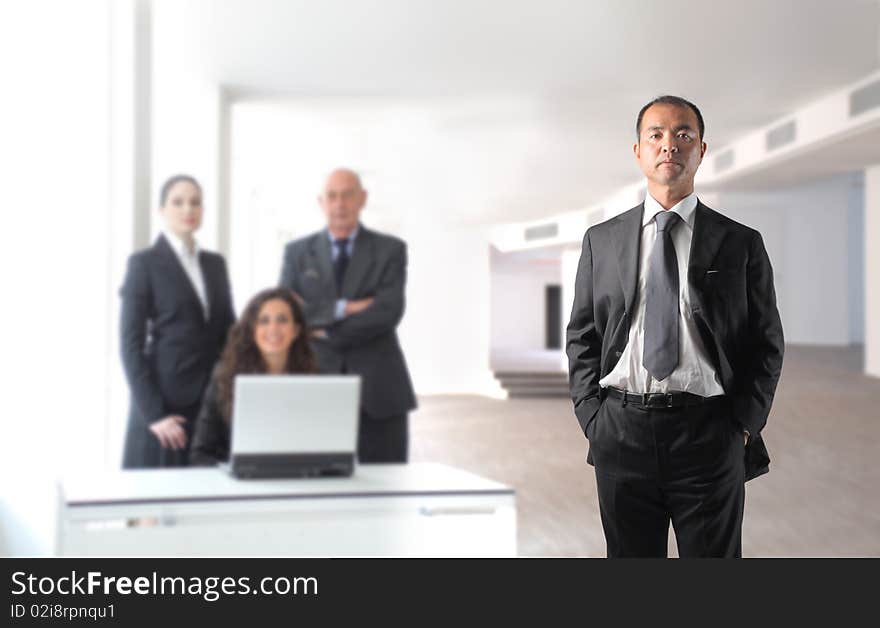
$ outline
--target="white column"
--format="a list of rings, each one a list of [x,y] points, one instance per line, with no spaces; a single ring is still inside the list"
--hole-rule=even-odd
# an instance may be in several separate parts
[[[506,395],[489,369],[490,329],[490,289],[488,232],[474,227],[445,225],[426,220],[421,222],[407,221],[400,233],[407,243],[409,256],[406,313],[399,329],[401,341],[417,394],[478,394],[500,398]]]
[[[119,138],[123,144],[114,143],[114,161],[118,158],[132,170],[133,182],[125,182],[126,194],[134,194],[134,202],[131,229],[134,237],[133,246],[137,249],[149,246],[151,238],[150,226],[154,195],[151,165],[152,141],[152,13],[150,0],[127,0],[110,4],[113,17],[111,58],[113,63],[112,88],[115,116],[113,125],[114,141]],[[124,145],[130,141],[132,146]]]
[[[110,198],[109,231],[106,244],[110,264],[107,290],[109,314],[108,340],[110,345],[107,389],[109,413],[105,429],[104,465],[107,469],[119,469],[127,413],[129,393],[119,359],[119,330],[120,301],[118,291],[122,283],[128,256],[135,250],[148,246],[150,242],[151,200],[151,16],[149,0],[115,0],[108,3],[110,16]]]
[[[231,191],[232,187],[231,178],[232,155],[231,148],[232,127],[231,104],[231,97],[226,90],[221,89],[218,93],[218,129],[217,172],[216,201],[213,206],[216,212],[217,251],[226,257],[229,265],[231,252]]]
[[[865,282],[865,314],[864,318],[865,332],[865,374],[880,378],[880,246],[876,243],[880,242],[880,164],[865,169],[865,196],[864,209],[865,213],[864,234],[865,270],[864,274]]]

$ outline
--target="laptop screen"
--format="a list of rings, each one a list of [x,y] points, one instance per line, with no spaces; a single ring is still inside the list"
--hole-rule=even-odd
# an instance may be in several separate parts
[[[339,453],[355,452],[357,440],[360,377],[355,375],[238,375],[235,379],[235,391],[231,431],[231,456],[243,454]]]

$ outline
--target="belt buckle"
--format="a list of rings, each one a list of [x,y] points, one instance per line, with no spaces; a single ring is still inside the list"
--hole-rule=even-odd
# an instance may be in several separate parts
[[[671,392],[667,392],[666,394],[665,392],[666,406],[668,408],[672,408],[673,406],[673,395]]]

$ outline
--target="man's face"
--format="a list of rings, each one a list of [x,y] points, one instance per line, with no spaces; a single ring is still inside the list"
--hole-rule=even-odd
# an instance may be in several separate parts
[[[318,198],[319,203],[325,214],[330,231],[345,233],[352,231],[358,224],[360,213],[365,204],[368,194],[363,190],[357,177],[351,172],[340,170],[330,174],[321,193]]]
[[[693,181],[706,149],[706,144],[701,141],[696,114],[688,107],[658,103],[648,108],[643,115],[638,144],[634,144],[634,153],[645,176],[654,184],[666,187],[693,186]]]

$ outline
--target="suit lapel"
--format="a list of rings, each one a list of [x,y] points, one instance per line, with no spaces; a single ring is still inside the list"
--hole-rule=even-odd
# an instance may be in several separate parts
[[[361,225],[355,240],[353,252],[343,279],[341,298],[352,298],[357,292],[372,264],[374,256],[372,234]]]
[[[633,313],[633,308],[637,290],[639,255],[641,237],[640,232],[644,205],[643,203],[619,216],[612,236],[615,241],[618,254],[618,268],[621,285],[625,300],[625,310],[627,318],[627,329]]]
[[[704,288],[708,270],[712,269],[712,265],[727,234],[727,229],[714,212],[698,201],[695,212],[694,225],[688,269],[688,280],[691,305],[696,325],[709,358],[713,363],[725,389],[729,391],[733,381],[732,372],[721,338],[722,330],[712,328],[704,312],[706,306]]]
[[[698,201],[695,212],[693,233],[689,258],[688,279],[693,295],[694,288],[698,295],[702,296],[702,283],[705,276],[716,256],[723,240],[726,235],[726,230],[723,224],[717,221],[712,211]]]
[[[326,231],[322,230],[312,238],[310,246],[310,252],[313,262],[320,274],[321,280],[331,292],[335,301],[338,297],[334,279],[333,264],[331,254],[331,244]]]
[[[204,311],[202,307],[201,302],[190,279],[173,249],[171,245],[167,240],[164,234],[160,234],[154,246],[162,265],[167,269],[168,278],[176,277],[176,282],[188,296],[188,300],[198,311],[200,317],[204,320]]]
[[[694,229],[691,246],[689,264],[689,274],[696,270],[701,270],[704,274],[714,259],[726,234],[726,230],[723,224],[716,220],[712,212],[704,205],[699,200],[695,212]]]

